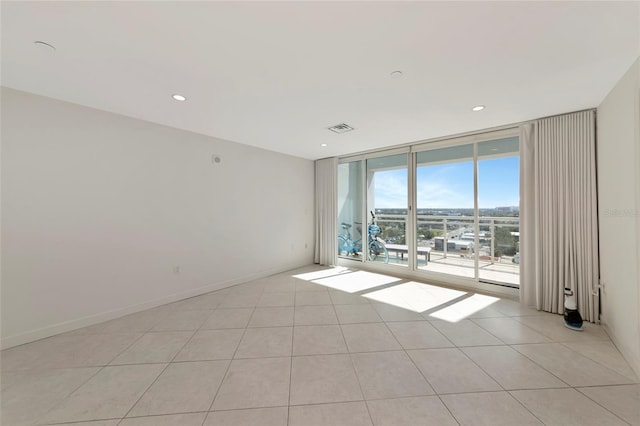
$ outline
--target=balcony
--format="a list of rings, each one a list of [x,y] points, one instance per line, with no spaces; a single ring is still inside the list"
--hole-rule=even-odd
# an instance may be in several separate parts
[[[417,219],[417,235],[418,258],[417,269],[471,278],[475,278],[475,253],[478,252],[478,278],[483,281],[519,286],[520,279],[519,250],[519,217],[479,217],[477,242],[474,227],[474,219],[470,216],[443,216],[418,214]],[[382,229],[381,238],[396,249],[390,250],[389,263],[402,264],[407,265],[406,244],[407,215],[397,214],[377,214],[377,223]],[[423,247],[431,248],[428,257],[425,250],[419,250]]]

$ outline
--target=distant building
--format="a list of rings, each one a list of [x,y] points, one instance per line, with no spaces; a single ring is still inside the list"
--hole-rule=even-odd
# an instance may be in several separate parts
[[[480,242],[485,242],[491,239],[490,234],[490,233],[482,231],[478,233],[478,237]],[[473,233],[463,233],[460,238],[460,240],[467,241],[475,241],[475,234]]]
[[[508,212],[506,213],[513,212],[518,212],[519,210],[519,206],[504,206],[500,207],[496,207],[495,210],[501,212]]]
[[[447,240],[447,251],[462,251],[460,250],[472,251],[474,245],[472,241],[456,240]],[[444,237],[434,237],[434,249],[440,251],[444,251]]]

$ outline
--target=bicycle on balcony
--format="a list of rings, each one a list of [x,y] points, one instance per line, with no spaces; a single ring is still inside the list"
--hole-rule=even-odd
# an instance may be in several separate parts
[[[370,211],[372,218],[367,227],[368,240],[367,247],[367,260],[372,261],[380,260],[388,264],[389,257],[385,242],[379,236],[381,232],[380,227],[376,225],[374,212]],[[344,222],[340,223],[343,231],[338,236],[338,255],[348,255],[359,256],[362,251],[362,238],[355,240],[352,239],[350,229],[353,225]],[[361,224],[356,222],[358,234],[362,234],[361,229]]]

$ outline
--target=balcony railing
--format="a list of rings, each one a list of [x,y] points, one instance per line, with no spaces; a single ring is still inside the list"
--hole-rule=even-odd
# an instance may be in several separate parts
[[[431,251],[430,262],[419,266],[417,268],[471,277],[475,277],[475,253],[478,252],[478,275],[481,280],[493,281],[519,285],[519,217],[479,217],[477,237],[474,218],[470,216],[428,215],[419,214],[417,218],[417,247],[430,247]],[[377,223],[382,229],[381,238],[391,244],[406,246],[407,214],[377,214]],[[402,259],[395,259],[395,263],[406,264],[406,259],[403,255]]]

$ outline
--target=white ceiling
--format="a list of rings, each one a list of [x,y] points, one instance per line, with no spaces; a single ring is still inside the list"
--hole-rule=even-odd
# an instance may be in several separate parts
[[[524,121],[530,119],[597,106],[640,54],[640,2],[103,2],[2,2],[2,85],[145,120],[310,159],[340,155]],[[345,122],[357,130],[343,134],[331,133],[326,127]],[[37,39],[56,46],[53,55],[34,46]],[[175,92],[188,96],[187,102],[176,102],[169,97]],[[470,111],[478,103],[488,106],[482,113]],[[402,69],[403,78],[391,79],[390,72]]]

